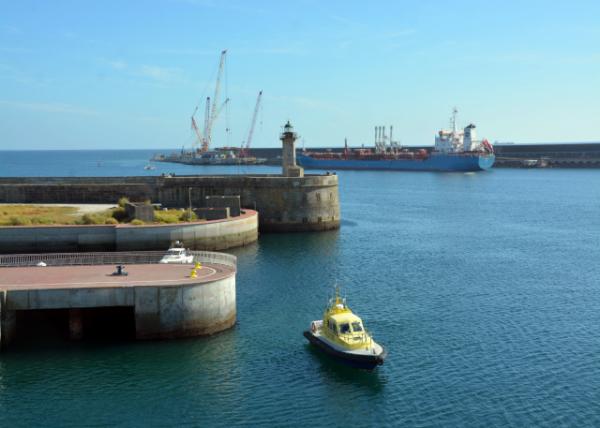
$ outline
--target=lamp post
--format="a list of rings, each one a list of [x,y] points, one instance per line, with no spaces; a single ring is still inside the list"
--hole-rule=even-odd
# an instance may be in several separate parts
[[[192,188],[190,187],[188,187],[188,197],[189,205],[188,218],[188,222],[191,222],[192,216],[192,205],[191,196]]]

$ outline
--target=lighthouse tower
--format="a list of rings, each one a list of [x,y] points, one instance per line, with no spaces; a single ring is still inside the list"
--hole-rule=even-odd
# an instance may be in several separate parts
[[[294,132],[293,128],[289,121],[285,125],[279,139],[282,141],[282,175],[288,177],[304,177],[304,171],[302,167],[296,165],[296,155],[295,142],[299,136]]]

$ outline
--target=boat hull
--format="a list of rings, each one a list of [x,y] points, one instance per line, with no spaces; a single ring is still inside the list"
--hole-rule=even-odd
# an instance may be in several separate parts
[[[315,335],[310,331],[304,331],[303,335],[307,338],[310,343],[336,359],[354,367],[372,370],[377,366],[383,364],[384,361],[387,355],[387,351],[383,348],[382,354],[376,355],[366,355],[354,354],[346,352],[343,352],[335,348]]]
[[[493,166],[495,159],[494,154],[448,154],[434,153],[423,159],[392,159],[370,160],[348,159],[320,159],[305,155],[298,155],[298,164],[307,169],[344,170],[386,170],[419,171],[462,172],[466,172],[488,170]]]

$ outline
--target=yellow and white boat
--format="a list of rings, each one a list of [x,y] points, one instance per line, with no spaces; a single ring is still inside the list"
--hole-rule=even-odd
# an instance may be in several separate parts
[[[366,331],[360,318],[351,311],[339,294],[337,287],[335,297],[331,299],[324,313],[322,320],[311,321],[310,329],[303,333],[309,342],[328,354],[355,367],[371,369],[383,363],[387,355],[387,351],[373,340],[372,336]]]

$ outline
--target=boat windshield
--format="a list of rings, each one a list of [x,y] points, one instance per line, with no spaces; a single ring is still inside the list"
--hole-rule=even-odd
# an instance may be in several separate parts
[[[169,249],[168,252],[169,255],[180,255],[183,251],[183,249]]]
[[[350,333],[350,325],[348,323],[344,323],[340,325],[340,333],[343,334]]]
[[[352,328],[354,332],[359,332],[363,331],[362,327],[360,322],[353,322],[352,324]]]

